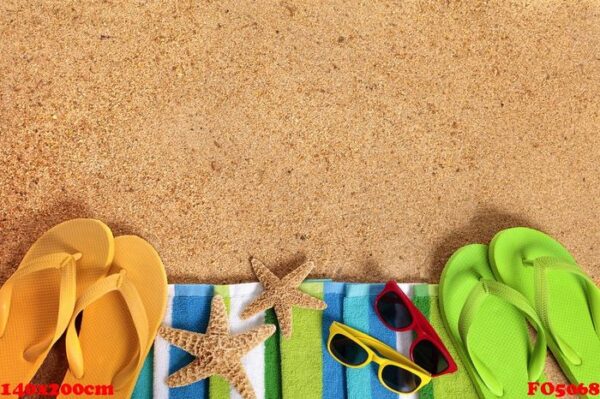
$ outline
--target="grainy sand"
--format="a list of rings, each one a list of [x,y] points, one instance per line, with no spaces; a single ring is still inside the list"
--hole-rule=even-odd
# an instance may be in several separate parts
[[[596,1],[405,1],[248,1],[90,2],[44,1],[34,3],[3,0],[0,13],[0,282],[9,276],[28,247],[44,230],[65,219],[83,216],[102,218],[119,234],[139,234],[154,244],[164,259],[171,282],[237,282],[253,279],[248,258],[256,255],[282,275],[308,257],[317,263],[316,276],[365,281],[399,280],[437,282],[444,263],[453,250],[466,243],[488,241],[498,229],[524,224],[545,230],[563,242],[596,280],[600,279],[600,135],[600,2]]]

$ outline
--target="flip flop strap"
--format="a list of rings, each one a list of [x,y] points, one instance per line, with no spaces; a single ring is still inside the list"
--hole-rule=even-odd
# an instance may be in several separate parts
[[[119,273],[111,275],[100,280],[91,286],[78,300],[73,315],[67,329],[66,342],[66,350],[70,369],[74,376],[79,379],[84,376],[84,362],[81,344],[76,331],[75,322],[78,315],[90,305],[99,300],[109,293],[116,292],[120,293],[126,304],[135,328],[139,344],[137,354],[122,368],[113,377],[112,384],[118,389],[129,381],[133,373],[144,360],[144,349],[148,343],[149,335],[148,320],[144,305],[137,289],[127,278],[125,269]]]
[[[0,338],[5,334],[9,318],[14,288],[17,283],[27,277],[39,272],[50,270],[57,270],[60,274],[59,304],[56,325],[53,335],[36,344],[32,345],[24,351],[23,355],[26,360],[32,362],[43,353],[58,340],[65,330],[70,320],[76,299],[76,262],[83,256],[79,253],[71,254],[64,252],[60,252],[39,257],[22,266],[8,279],[0,290]]]
[[[493,280],[482,279],[470,292],[459,317],[459,334],[477,373],[489,390],[497,396],[502,396],[504,391],[503,386],[494,375],[493,371],[489,368],[485,364],[469,347],[469,332],[484,302],[491,296],[497,297],[520,311],[532,325],[537,333],[536,341],[530,355],[528,366],[528,377],[530,381],[538,381],[544,370],[546,355],[546,339],[543,327],[533,308],[529,304],[526,298],[519,292],[505,285]]]
[[[554,257],[540,257],[531,262],[525,262],[525,264],[534,267],[535,301],[535,306],[543,324],[549,332],[551,337],[556,343],[564,358],[565,358],[575,365],[581,364],[582,360],[581,356],[556,333],[549,315],[548,271],[558,271],[567,273],[578,278],[584,283],[583,287],[588,301],[588,307],[590,314],[597,336],[600,337],[600,291],[593,281],[577,265],[568,263],[561,259]]]

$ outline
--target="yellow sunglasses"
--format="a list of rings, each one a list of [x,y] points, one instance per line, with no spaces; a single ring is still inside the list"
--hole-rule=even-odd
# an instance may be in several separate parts
[[[327,348],[332,357],[345,366],[352,368],[361,368],[372,362],[379,364],[378,377],[382,385],[391,391],[400,394],[410,394],[417,391],[430,382],[432,376],[426,370],[420,367],[401,354],[379,340],[343,324],[334,321],[330,327],[330,331]]]

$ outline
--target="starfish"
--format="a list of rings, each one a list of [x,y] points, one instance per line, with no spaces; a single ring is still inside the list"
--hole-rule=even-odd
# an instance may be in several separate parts
[[[163,338],[169,342],[196,357],[191,363],[170,375],[166,382],[169,387],[177,387],[186,386],[214,375],[218,375],[226,379],[240,394],[245,399],[255,399],[256,395],[241,362],[242,357],[253,348],[271,336],[277,330],[273,324],[264,325],[236,335],[230,334],[226,308],[222,297],[218,295],[212,299],[211,312],[208,327],[205,334],[182,330],[162,325],[158,333]]]
[[[264,291],[251,303],[245,308],[241,315],[242,319],[246,319],[257,313],[273,308],[275,312],[281,331],[286,338],[290,338],[292,334],[292,310],[293,306],[322,310],[327,307],[326,303],[299,290],[299,286],[312,270],[314,267],[314,262],[307,262],[297,268],[281,279],[276,276],[261,262],[257,258],[252,258],[251,263],[254,271],[257,277],[264,287]]]

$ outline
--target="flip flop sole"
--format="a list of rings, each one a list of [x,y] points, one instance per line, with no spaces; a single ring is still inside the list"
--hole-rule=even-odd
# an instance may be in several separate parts
[[[588,301],[580,279],[572,275],[558,271],[546,271],[548,301],[548,316],[555,334],[560,337],[583,358],[579,366],[568,361],[561,353],[556,344],[548,333],[550,348],[569,380],[574,383],[597,383],[600,377],[600,339],[596,334],[588,307]],[[510,286],[520,292],[535,306],[534,268],[523,263],[542,257],[551,257],[560,259],[570,264],[576,264],[572,255],[557,241],[544,233],[530,228],[519,227],[501,231],[495,236],[490,245],[489,256],[492,269],[498,280]]]
[[[84,360],[84,374],[81,380],[77,378],[68,370],[62,384],[102,387],[112,386],[115,375],[135,356],[140,345],[127,306],[117,291],[106,295],[84,310],[79,336]],[[142,350],[143,359],[147,356],[166,311],[167,297],[167,279],[164,267],[158,254],[152,246],[144,240],[135,236],[122,236],[115,239],[115,257],[109,275],[125,270],[127,278],[136,288],[144,306],[148,319],[149,338]],[[129,399],[134,388],[141,366],[132,377],[130,382],[119,389],[113,386],[114,393],[111,397],[117,399]],[[57,397],[63,399],[81,397],[74,395],[66,395]]]
[[[469,332],[469,345],[471,350],[493,373],[504,389],[504,398],[521,398],[527,396],[528,384],[528,361],[531,345],[526,321],[522,314],[512,306],[496,297],[490,296],[485,301],[478,312]],[[479,284],[481,279],[494,279],[493,275],[488,263],[487,246],[478,244],[472,244],[459,249],[448,261],[442,274],[440,285],[440,309],[444,323],[461,359],[471,378],[480,397],[485,398],[498,398],[487,387],[478,374],[467,352],[459,333],[459,319],[470,292]]]
[[[2,383],[17,384],[29,382],[46,357],[50,347],[33,361],[27,361],[24,357],[25,349],[52,336],[56,328],[59,304],[60,275],[54,270],[45,270],[26,276],[14,285],[10,312],[5,334],[0,340],[0,375]],[[19,268],[43,256],[63,252],[72,254],[79,253],[83,254],[76,264],[77,291],[84,290],[96,278],[106,274],[114,256],[114,241],[112,233],[106,225],[99,221],[91,219],[74,219],[55,226],[42,235],[31,247],[24,257]]]

